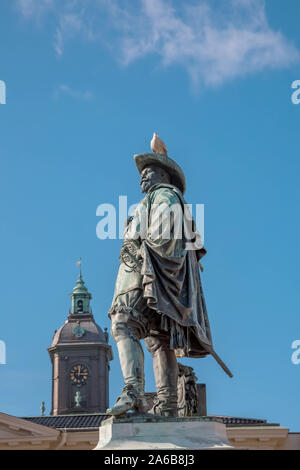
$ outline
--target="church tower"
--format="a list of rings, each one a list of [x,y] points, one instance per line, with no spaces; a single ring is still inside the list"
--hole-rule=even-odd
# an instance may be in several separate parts
[[[112,350],[108,342],[108,331],[103,332],[95,322],[90,307],[91,296],[82,278],[81,268],[79,278],[71,296],[71,311],[65,323],[54,335],[52,343],[48,349],[52,364],[52,415],[59,415],[73,413],[97,413],[105,412],[109,405],[109,361],[113,359]]]

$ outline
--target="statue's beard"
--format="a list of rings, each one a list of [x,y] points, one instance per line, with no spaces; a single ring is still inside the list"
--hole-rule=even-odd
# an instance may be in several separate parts
[[[146,180],[141,183],[141,189],[142,193],[144,193],[148,191],[153,184],[148,180]]]

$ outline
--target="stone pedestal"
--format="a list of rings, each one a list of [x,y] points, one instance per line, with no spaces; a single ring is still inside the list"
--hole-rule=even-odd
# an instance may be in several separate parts
[[[225,424],[217,419],[205,417],[171,418],[154,417],[151,415],[128,415],[121,417],[113,417],[109,418],[103,422],[100,428],[100,437],[98,445],[94,450],[123,450],[186,449],[190,450],[203,449],[232,449],[227,439]]]

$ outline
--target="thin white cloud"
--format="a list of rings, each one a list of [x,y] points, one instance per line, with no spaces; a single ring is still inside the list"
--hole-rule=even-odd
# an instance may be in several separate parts
[[[63,55],[64,47],[64,40],[63,35],[60,29],[58,27],[56,30],[54,41],[54,47],[56,52],[58,56],[62,56]]]
[[[49,12],[55,5],[55,0],[16,0],[16,4],[18,9],[22,15],[26,18],[33,18],[39,21],[43,15]]]
[[[82,13],[72,12],[68,12],[63,14],[59,18],[59,23],[56,30],[55,41],[54,46],[56,51],[58,55],[62,55],[64,50],[64,44],[66,40],[69,40],[76,35],[80,34],[82,32],[86,35],[85,29],[85,25],[84,21],[82,17]]]
[[[59,98],[59,96],[64,95],[70,96],[72,98],[78,100],[85,101],[89,101],[93,99],[94,95],[89,91],[82,91],[74,89],[67,85],[63,84],[60,84],[54,92],[54,98]]]
[[[98,41],[111,47],[121,63],[125,66],[150,55],[158,57],[163,67],[180,66],[185,68],[195,83],[203,83],[214,86],[235,78],[267,69],[278,69],[289,66],[299,60],[300,54],[294,45],[279,31],[272,29],[268,22],[264,0],[187,0],[180,2],[173,0],[17,0],[22,14],[27,18],[35,15],[34,8],[37,15],[45,14],[51,10],[56,14],[57,24],[55,34],[55,49],[58,55],[63,55],[65,42],[80,34],[86,39]]]

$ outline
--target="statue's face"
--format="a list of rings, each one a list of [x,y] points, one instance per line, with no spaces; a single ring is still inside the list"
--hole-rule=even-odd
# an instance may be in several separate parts
[[[154,165],[153,166],[149,166],[145,167],[141,173],[141,182],[140,180],[141,189],[142,193],[146,193],[153,185],[160,183],[167,182],[169,181],[169,177],[167,173],[159,167],[158,167]]]

